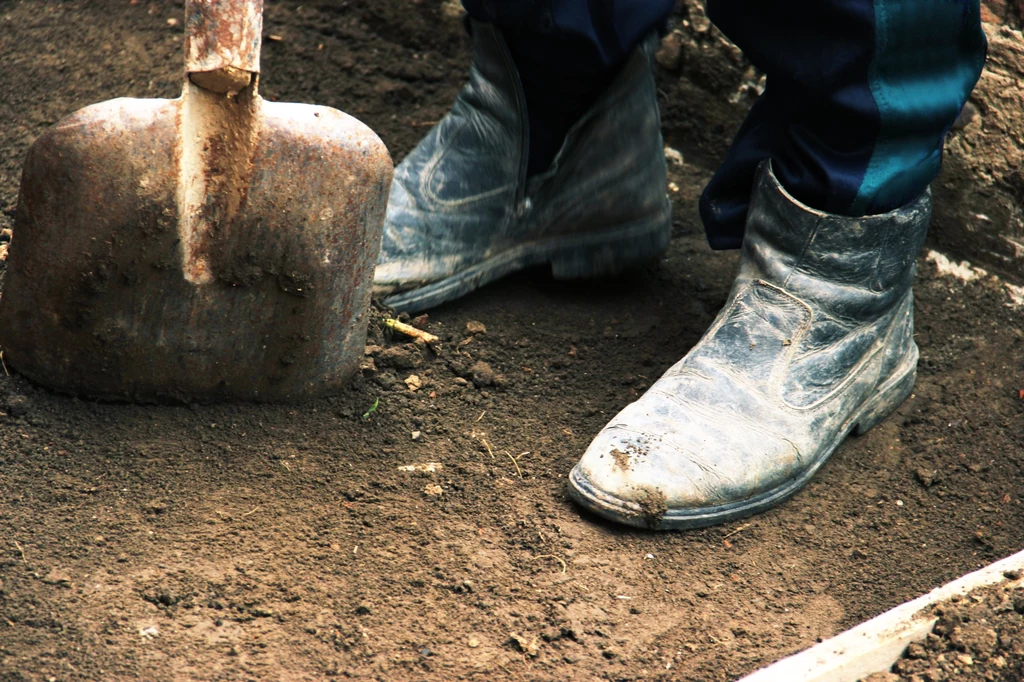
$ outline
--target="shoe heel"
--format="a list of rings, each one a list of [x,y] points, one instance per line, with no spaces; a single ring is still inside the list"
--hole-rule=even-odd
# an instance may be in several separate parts
[[[667,250],[671,235],[671,219],[667,210],[665,215],[660,215],[655,219],[617,230],[611,234],[606,233],[583,236],[561,247],[550,259],[553,278],[563,280],[590,278],[611,275],[655,261]]]
[[[851,431],[853,435],[859,436],[863,435],[893,412],[912,392],[916,379],[916,365],[917,355],[915,351],[913,363],[909,371],[880,389],[877,394],[866,403],[855,421]]]

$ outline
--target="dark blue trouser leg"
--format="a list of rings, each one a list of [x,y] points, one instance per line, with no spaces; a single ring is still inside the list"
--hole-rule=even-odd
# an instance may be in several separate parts
[[[470,16],[476,20],[495,24],[502,28],[538,39],[537,56],[547,59],[549,69],[559,70],[561,64],[545,51],[563,40],[571,40],[582,54],[566,58],[581,61],[594,62],[611,69],[622,63],[632,50],[648,33],[666,20],[675,4],[675,0],[463,0],[463,4]]]
[[[943,140],[980,75],[986,49],[978,0],[707,0],[708,15],[768,77],[766,90],[749,112],[723,163],[701,197],[700,212],[713,248],[737,248],[742,240],[748,200],[758,162],[770,157],[779,180],[797,199],[819,210],[846,215],[879,213],[899,207],[923,192],[939,170]],[[565,132],[607,82],[608,74],[646,34],[664,20],[672,10],[673,0],[462,0],[471,16],[503,27],[525,85],[531,128],[531,173],[543,170],[557,151]]]
[[[534,175],[547,169],[560,148],[568,130],[589,107],[614,76],[616,71],[640,40],[667,19],[675,0],[462,0],[471,18],[494,24],[501,28],[516,64],[525,93],[530,129],[529,174]]]
[[[788,0],[779,3],[762,0],[707,0],[709,18],[767,75],[767,89],[753,106],[721,166],[701,197],[700,210],[712,248],[735,248],[741,245],[749,196],[758,162],[769,157],[780,183],[799,200],[819,210],[850,216],[885,212],[905,204],[923,192],[939,171],[943,140],[980,75],[987,45],[980,24],[979,0]]]

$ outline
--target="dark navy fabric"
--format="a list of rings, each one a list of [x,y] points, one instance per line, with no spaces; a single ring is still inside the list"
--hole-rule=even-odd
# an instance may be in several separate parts
[[[574,37],[582,47],[580,60],[598,64],[606,68],[613,68],[621,64],[635,46],[651,31],[666,20],[674,6],[676,0],[463,0],[463,5],[472,18],[525,34]],[[549,68],[557,71],[561,66],[559,61],[549,60]],[[552,41],[541,41],[550,46]]]
[[[749,199],[758,163],[769,157],[784,189],[812,208],[842,215],[879,214],[906,204],[922,193],[939,171],[943,141],[981,73],[986,51],[978,0],[706,0],[708,16],[767,76],[767,88],[751,109],[724,160],[701,197],[699,208],[712,248],[737,248],[741,244]],[[538,172],[552,158],[569,126],[586,108],[627,53],[672,12],[673,0],[462,0],[472,17],[501,25],[524,80],[532,134],[531,172]]]
[[[700,212],[713,248],[738,248],[742,241],[748,199],[759,161],[771,157],[778,180],[794,197],[813,208],[842,215],[878,214],[900,207],[921,194],[938,173],[944,139],[980,75],[986,50],[978,0],[789,0],[780,3],[761,0],[707,0],[708,17],[768,76],[766,90],[753,106],[720,167],[701,197]]]

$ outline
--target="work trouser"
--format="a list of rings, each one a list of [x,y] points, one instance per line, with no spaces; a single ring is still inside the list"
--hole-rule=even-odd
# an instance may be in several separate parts
[[[767,76],[765,93],[753,105],[721,165],[701,197],[700,212],[712,248],[737,248],[742,240],[748,200],[757,164],[769,157],[780,183],[797,199],[818,210],[845,215],[879,214],[903,205],[923,192],[939,171],[944,138],[979,78],[987,50],[977,0],[706,0],[707,15]],[[551,74],[567,71],[582,74],[614,69],[647,34],[664,23],[674,6],[673,0],[462,0],[471,17],[496,24],[517,37],[514,57],[547,64]]]

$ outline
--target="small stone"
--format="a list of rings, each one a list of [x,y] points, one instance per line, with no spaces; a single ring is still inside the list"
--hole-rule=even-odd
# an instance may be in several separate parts
[[[358,615],[368,615],[372,613],[371,605],[364,603],[358,605],[355,609],[355,613]]]
[[[414,441],[418,441],[421,437],[421,431],[416,430],[418,431],[412,431],[411,435],[411,439]]]
[[[443,490],[441,486],[436,484],[428,484],[424,489],[424,493],[432,497],[437,497],[443,495]]]
[[[667,162],[672,165],[681,166],[684,164],[684,159],[682,153],[672,147],[666,146],[664,149],[664,154]]]
[[[915,472],[915,475],[918,481],[925,487],[932,487],[938,479],[938,474],[937,470],[925,468],[926,467],[918,467]]]
[[[418,375],[411,375],[404,380],[405,385],[408,389],[413,392],[418,391],[422,386],[422,381]]]
[[[474,335],[486,333],[486,326],[482,323],[478,321],[469,321],[466,325],[466,329],[467,333]]]
[[[465,386],[469,384],[468,380],[462,377],[458,377],[454,380],[457,385],[461,386]]]
[[[961,664],[965,666],[973,666],[974,662],[972,656],[967,654],[961,654],[957,656],[957,661]]]
[[[460,0],[443,0],[441,7],[441,11],[442,15],[451,20],[459,20],[460,22],[465,12]]]
[[[691,25],[694,31],[699,34],[708,33],[711,29],[712,25],[703,8],[703,3],[687,3],[688,17]]]
[[[400,466],[398,468],[399,471],[410,472],[415,472],[434,473],[443,469],[444,465],[439,462],[426,462],[424,463],[418,463]]]
[[[480,640],[473,636],[468,638],[467,644],[469,648],[476,648],[480,646]]]
[[[513,633],[510,636],[515,645],[521,652],[526,654],[531,657],[536,657],[539,652],[539,641],[535,638],[529,640],[517,634]]]

